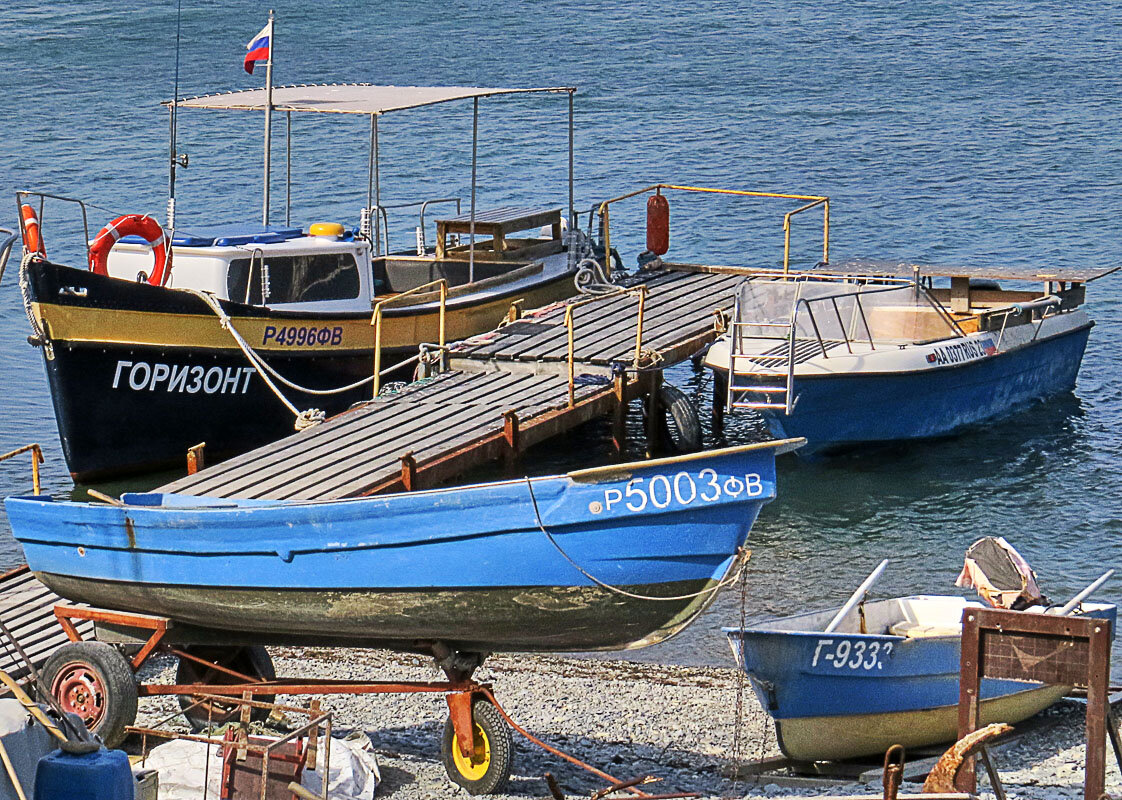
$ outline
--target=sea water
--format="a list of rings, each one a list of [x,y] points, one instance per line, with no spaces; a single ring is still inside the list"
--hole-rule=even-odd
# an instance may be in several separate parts
[[[1122,15],[1117,1],[1076,7],[1061,3],[825,2],[686,3],[301,3],[276,0],[275,83],[365,82],[401,85],[576,86],[576,208],[658,181],[831,196],[831,260],[861,257],[907,259],[926,263],[1110,268],[1122,262],[1122,88]],[[1046,593],[1063,600],[1122,558],[1122,376],[1119,369],[1121,274],[1090,285],[1087,308],[1096,322],[1075,392],[953,438],[808,465],[786,456],[779,467],[779,495],[752,531],[744,605],[747,619],[840,603],[882,557],[892,561],[877,594],[950,591],[966,547],[981,535],[1005,535],[1035,566]],[[118,213],[147,212],[163,218],[167,195],[168,113],[158,103],[173,96],[177,28],[176,3],[9,3],[0,12],[0,197],[0,227],[16,226],[15,189],[34,188],[88,200],[91,233]],[[480,105],[479,205],[567,203],[567,102],[559,96],[485,99]],[[285,118],[274,119],[272,220],[356,222],[367,193],[368,120],[298,115],[292,121],[292,205],[285,205]],[[263,114],[184,110],[177,149],[190,154],[190,166],[178,173],[179,227],[260,218]],[[470,194],[471,104],[456,103],[380,120],[382,203]],[[53,494],[70,494],[40,354],[29,345],[12,262],[0,288],[0,453],[35,440],[45,447],[44,483]],[[671,256],[683,260],[774,266],[782,259],[782,202],[672,196]],[[179,76],[182,95],[262,86],[263,71],[243,72],[244,45],[265,24],[266,3],[183,1]],[[693,662],[729,663],[719,626],[740,620],[741,592],[727,591],[705,617],[675,640],[636,656]],[[536,473],[610,459],[608,427],[597,423],[531,452],[524,465]],[[59,214],[46,222],[46,245],[53,258],[81,264],[82,231],[76,216]],[[643,244],[641,200],[613,209],[613,239],[630,267]],[[821,222],[815,211],[793,223],[794,263],[807,267],[821,258]],[[743,443],[766,436],[757,420],[737,414],[716,434],[703,413],[707,445]],[[686,365],[666,375],[708,408],[712,382]],[[0,496],[29,490],[27,456],[0,466]],[[391,246],[411,247],[415,211],[391,216]],[[0,514],[0,567],[22,561]],[[1120,599],[1117,579],[1100,591],[1099,600]]]

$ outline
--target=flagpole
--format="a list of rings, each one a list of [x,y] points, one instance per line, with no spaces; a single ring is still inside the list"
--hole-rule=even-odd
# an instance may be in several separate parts
[[[273,106],[272,97],[272,75],[273,61],[272,56],[275,43],[274,36],[274,11],[270,8],[268,17],[269,39],[269,53],[266,65],[266,100],[264,138],[264,169],[263,192],[263,224],[268,226],[270,211],[270,167],[271,145],[271,114]]]

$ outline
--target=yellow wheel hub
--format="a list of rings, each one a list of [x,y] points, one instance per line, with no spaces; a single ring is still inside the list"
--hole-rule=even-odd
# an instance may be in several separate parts
[[[465,778],[472,781],[481,780],[487,773],[491,765],[491,752],[490,743],[482,728],[478,724],[474,724],[474,733],[476,745],[471,755],[466,758],[461,752],[458,740],[453,740],[452,753],[454,763],[459,773]]]

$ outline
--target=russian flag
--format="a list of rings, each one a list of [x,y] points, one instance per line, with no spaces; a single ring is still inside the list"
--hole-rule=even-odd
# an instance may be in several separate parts
[[[256,62],[266,61],[270,58],[271,38],[271,20],[247,45],[248,52],[245,57],[244,66],[246,72],[252,75]]]

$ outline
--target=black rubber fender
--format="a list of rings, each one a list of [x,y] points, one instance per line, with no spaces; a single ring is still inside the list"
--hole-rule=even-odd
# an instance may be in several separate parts
[[[668,419],[673,422],[668,428],[670,439],[679,453],[698,452],[702,447],[702,429],[697,409],[689,396],[672,384],[664,384],[659,391],[659,399],[666,411]]]

